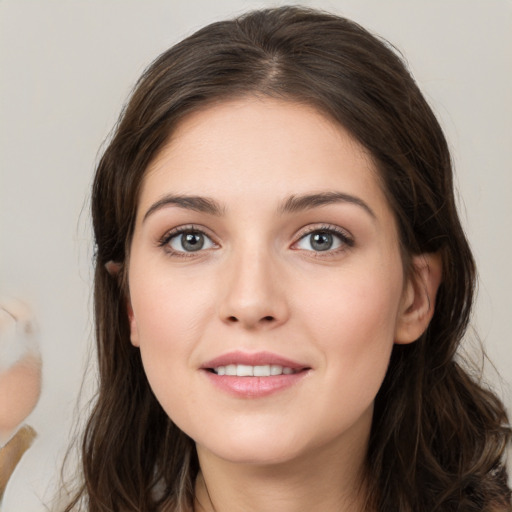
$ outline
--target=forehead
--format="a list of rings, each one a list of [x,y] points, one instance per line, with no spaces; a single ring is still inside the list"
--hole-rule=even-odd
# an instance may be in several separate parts
[[[197,194],[221,196],[227,200],[241,198],[259,200],[270,195],[278,197],[337,189],[345,193],[377,195],[379,200],[385,202],[376,168],[368,152],[340,125],[310,106],[294,102],[265,98],[249,97],[211,105],[189,115],[180,122],[167,142],[149,166],[144,177],[140,200],[141,205],[166,193]]]

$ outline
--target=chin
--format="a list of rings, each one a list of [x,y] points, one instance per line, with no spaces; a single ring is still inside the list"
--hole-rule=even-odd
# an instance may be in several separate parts
[[[273,432],[265,431],[249,433],[245,430],[242,434],[224,431],[222,438],[199,439],[197,443],[198,454],[209,453],[215,457],[234,464],[253,465],[259,465],[263,466],[284,464],[296,460],[313,448],[308,441],[282,432],[282,436],[276,436],[275,429]]]
[[[268,466],[285,464],[294,460],[300,455],[296,450],[283,448],[277,450],[268,448],[262,449],[260,446],[256,447],[241,447],[237,445],[228,447],[224,450],[219,450],[219,446],[215,451],[210,452],[215,456],[228,462],[234,464],[260,466]]]

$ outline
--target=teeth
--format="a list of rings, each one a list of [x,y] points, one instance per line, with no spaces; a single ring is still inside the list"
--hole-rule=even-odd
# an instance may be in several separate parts
[[[278,365],[260,365],[254,366],[238,364],[240,365],[231,364],[224,366],[220,366],[213,369],[216,374],[220,375],[245,377],[250,376],[263,377],[283,375],[289,375],[297,372],[298,371],[291,368]]]
[[[225,375],[234,376],[238,375],[237,374],[237,365],[227,365],[225,368]]]
[[[283,367],[278,365],[271,365],[270,368],[270,375],[281,375],[283,372]]]
[[[253,376],[254,374],[254,367],[247,365],[237,365],[236,370],[236,375],[239,376]]]
[[[263,377],[270,376],[270,365],[265,365],[261,366],[254,366],[253,369],[253,375],[256,376]]]

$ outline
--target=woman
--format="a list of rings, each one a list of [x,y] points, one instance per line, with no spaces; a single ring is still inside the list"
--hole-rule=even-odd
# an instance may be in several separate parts
[[[502,457],[510,436],[506,414],[498,398],[475,382],[455,352],[468,324],[475,281],[475,266],[454,205],[450,156],[441,129],[409,73],[389,46],[348,20],[306,9],[284,8],[253,13],[204,28],[161,55],[142,76],[97,169],[92,204],[96,245],[95,303],[100,382],[98,397],[83,441],[83,486],[67,509],[108,510],[236,511],[241,510],[510,511],[510,496]]]

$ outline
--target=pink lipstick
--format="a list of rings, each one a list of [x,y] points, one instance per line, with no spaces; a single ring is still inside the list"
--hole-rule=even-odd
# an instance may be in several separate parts
[[[202,365],[201,369],[212,383],[224,391],[241,398],[252,398],[263,397],[287,388],[301,380],[311,369],[308,365],[285,358],[269,352],[248,353],[237,351],[225,354]]]

